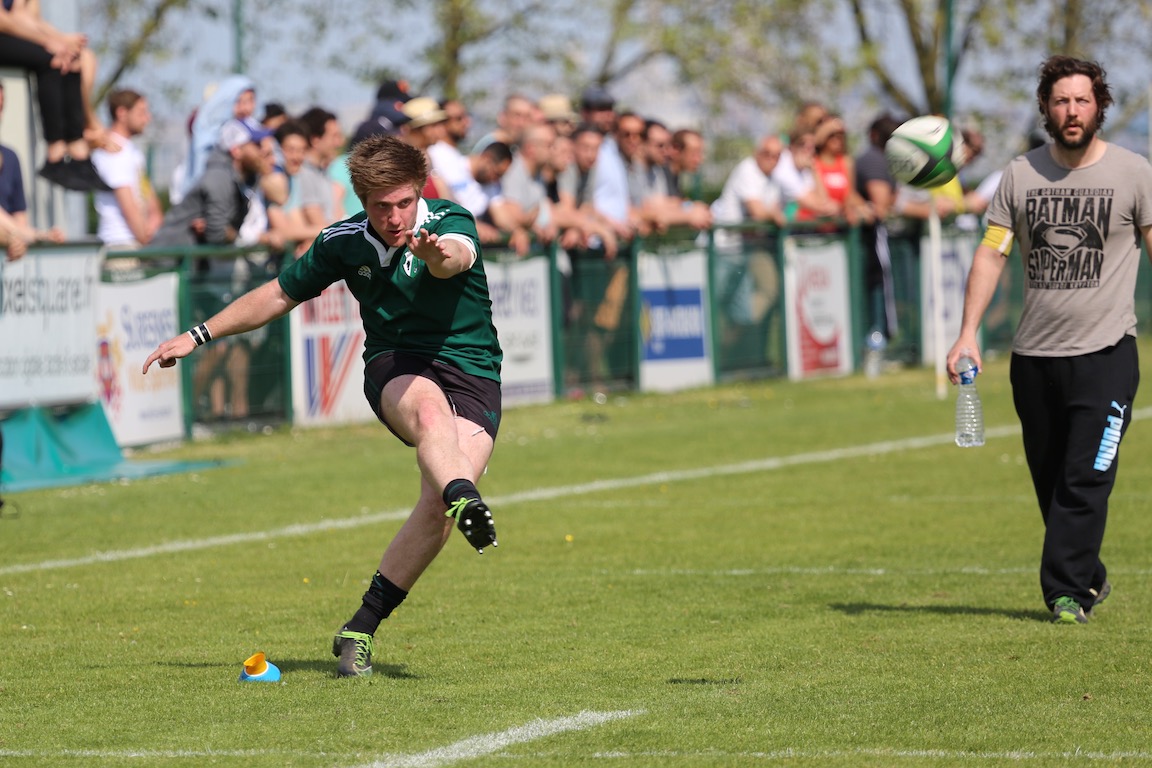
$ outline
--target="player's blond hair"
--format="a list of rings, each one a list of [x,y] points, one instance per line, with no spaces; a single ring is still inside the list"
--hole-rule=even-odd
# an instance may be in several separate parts
[[[347,163],[353,191],[363,204],[370,191],[381,189],[390,190],[412,185],[418,193],[425,186],[429,173],[428,160],[422,151],[393,136],[377,135],[363,140],[356,144],[349,155]]]

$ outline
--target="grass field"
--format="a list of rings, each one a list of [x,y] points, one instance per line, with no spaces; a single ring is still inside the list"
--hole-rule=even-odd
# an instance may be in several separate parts
[[[627,397],[509,410],[483,491],[494,511],[501,546],[479,558],[458,534],[377,638],[376,676],[362,680],[335,679],[330,637],[355,606],[418,484],[413,455],[378,426],[225,437],[181,446],[163,456],[235,462],[197,474],[11,495],[20,512],[0,522],[0,765],[421,766],[739,766],[1152,765],[1149,622],[1152,593],[1152,526],[1148,525],[1152,424],[1144,412],[1125,439],[1104,555],[1116,590],[1087,627],[1051,625],[1039,593],[1037,568],[1042,531],[1011,410],[1006,360],[991,362],[980,380],[990,437],[985,448],[962,450],[951,444],[952,403],[935,400],[932,372],[904,370],[879,379],[747,383],[675,395]],[[260,649],[284,671],[282,684],[237,683],[243,658]]]

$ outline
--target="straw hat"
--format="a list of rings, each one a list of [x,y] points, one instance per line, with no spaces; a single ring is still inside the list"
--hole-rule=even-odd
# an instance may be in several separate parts
[[[539,109],[546,121],[574,121],[578,119],[578,115],[573,108],[570,99],[564,94],[550,94],[540,98],[538,104]]]
[[[435,99],[428,97],[417,97],[406,102],[400,107],[403,114],[409,118],[408,126],[414,129],[445,121],[448,116]]]

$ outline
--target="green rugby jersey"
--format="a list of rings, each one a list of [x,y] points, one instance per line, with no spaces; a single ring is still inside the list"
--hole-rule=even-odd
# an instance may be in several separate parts
[[[420,199],[416,227],[438,235],[457,234],[472,238],[478,256],[471,269],[445,280],[429,274],[426,264],[412,255],[404,245],[391,249],[371,233],[364,211],[324,229],[302,257],[279,274],[279,285],[290,298],[301,302],[318,296],[323,289],[342,278],[358,301],[366,335],[364,357],[366,363],[384,352],[395,351],[450,364],[468,374],[499,381],[502,353],[492,319],[491,302],[473,215],[450,200]]]

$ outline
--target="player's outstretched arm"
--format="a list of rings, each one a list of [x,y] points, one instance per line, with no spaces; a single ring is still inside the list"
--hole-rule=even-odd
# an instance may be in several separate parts
[[[449,278],[470,269],[475,261],[475,252],[458,239],[450,236],[441,238],[436,233],[429,233],[425,228],[406,232],[407,246],[413,255],[427,264],[429,272],[437,278]]]
[[[273,280],[241,296],[207,321],[186,332],[164,342],[149,356],[143,366],[143,374],[147,373],[153,362],[159,362],[160,368],[172,367],[178,359],[188,356],[195,348],[213,339],[239,334],[261,327],[292,310],[299,303],[288,296],[280,286],[278,279]]]

